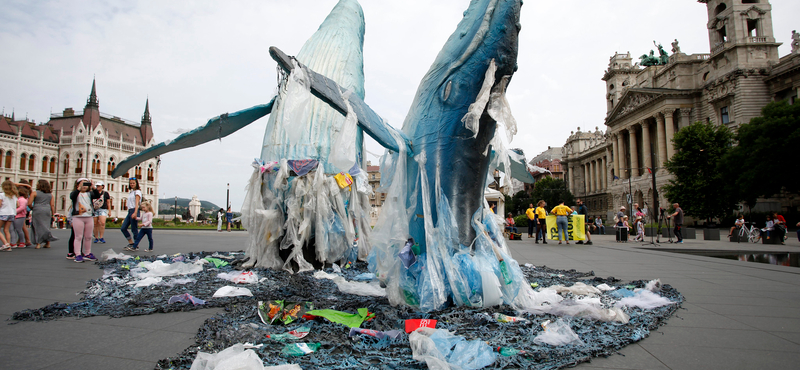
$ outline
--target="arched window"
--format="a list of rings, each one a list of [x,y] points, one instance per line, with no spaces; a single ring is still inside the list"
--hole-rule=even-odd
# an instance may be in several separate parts
[[[20,156],[20,170],[25,170],[27,165],[27,155],[24,153],[23,152]]]
[[[30,155],[28,163],[28,170],[30,171],[34,171],[35,167],[35,162],[36,156],[32,154],[33,155]]]
[[[110,158],[107,165],[107,173],[110,174],[114,171],[116,166],[114,158]],[[126,176],[127,178],[127,175]]]
[[[48,157],[46,156],[44,156],[42,160],[42,173],[47,173],[48,161]]]
[[[101,174],[101,163],[99,157],[100,156],[96,154],[92,162],[92,173],[95,174]]]
[[[12,151],[8,151],[6,152],[5,161],[5,168],[12,168],[13,158],[13,153]]]
[[[69,154],[65,154],[63,166],[63,173],[66,174],[68,173],[69,163]]]
[[[79,153],[76,162],[75,173],[79,174],[83,172],[83,157],[82,153]]]
[[[141,166],[136,166],[135,169],[135,177],[140,180],[142,179],[141,170]]]
[[[148,165],[147,176],[147,180],[150,181],[154,181],[154,172],[153,165],[152,163]]]
[[[55,157],[51,157],[50,162],[50,173],[56,173],[56,161]]]

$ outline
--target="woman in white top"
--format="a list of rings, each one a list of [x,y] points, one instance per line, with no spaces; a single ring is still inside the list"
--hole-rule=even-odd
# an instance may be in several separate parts
[[[122,224],[121,230],[128,242],[128,245],[125,249],[130,251],[133,250],[134,241],[132,237],[138,235],[138,226],[139,208],[142,196],[138,179],[134,178],[129,178],[129,187],[130,191],[128,196],[126,205],[128,211],[127,215]],[[130,224],[130,234],[127,230]]]
[[[16,216],[18,190],[12,181],[7,180],[2,183],[2,192],[0,192],[0,241],[2,241],[2,247],[0,247],[0,251],[11,251],[11,247],[10,242],[11,238],[10,231],[10,227]]]

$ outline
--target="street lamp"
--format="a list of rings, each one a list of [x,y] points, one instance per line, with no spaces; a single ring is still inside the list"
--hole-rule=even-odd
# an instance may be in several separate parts
[[[174,207],[175,217],[173,218],[177,219],[177,196],[175,196],[175,203]]]
[[[227,183],[227,187],[226,202],[226,212],[228,207],[229,209],[230,205],[230,201],[229,199],[230,193],[230,185],[231,184]]]

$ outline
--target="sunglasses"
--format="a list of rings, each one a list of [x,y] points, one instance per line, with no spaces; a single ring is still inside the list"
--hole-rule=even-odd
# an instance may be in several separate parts
[[[133,177],[129,178],[129,180],[137,180],[137,178],[136,177]]]

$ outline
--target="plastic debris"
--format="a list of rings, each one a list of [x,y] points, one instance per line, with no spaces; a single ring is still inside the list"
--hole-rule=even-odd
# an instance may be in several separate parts
[[[227,272],[219,273],[216,277],[223,279],[239,284],[254,284],[258,282],[259,278],[257,274],[252,271],[235,271],[233,272]]]
[[[646,289],[640,289],[635,291],[632,296],[623,298],[618,302],[616,304],[617,307],[637,307],[645,309],[651,309],[676,303],[669,299],[661,296]]]
[[[139,267],[145,268],[145,271],[137,272],[131,271],[133,276],[141,279],[149,277],[162,277],[193,274],[203,270],[202,266],[178,262],[170,264],[165,263],[161,260],[157,260],[152,262],[147,261],[139,263]]]
[[[303,356],[314,352],[322,345],[319,343],[294,343],[292,344],[287,344],[281,351],[282,354],[289,356]]]
[[[323,317],[332,322],[342,324],[352,328],[359,328],[363,322],[371,320],[375,317],[375,313],[371,313],[365,308],[359,308],[356,314],[348,313],[329,309],[313,310],[307,311],[305,317],[313,316]]]
[[[132,285],[137,288],[142,287],[147,287],[161,283],[162,279],[161,277],[147,277],[143,279],[136,281],[132,281],[127,283],[128,285]]]
[[[314,273],[314,277],[320,279],[328,279],[333,281],[341,292],[351,294],[366,296],[382,297],[386,296],[386,290],[380,286],[379,281],[373,281],[370,283],[347,281],[342,276],[327,273],[323,271],[318,271]]]
[[[214,298],[225,297],[250,296],[253,296],[252,292],[247,288],[241,287],[225,286],[218,289],[213,295]]]
[[[264,367],[262,361],[256,353],[251,349],[246,349],[247,347],[256,348],[261,348],[258,346],[248,346],[241,344],[236,344],[215,354],[202,352],[198,352],[196,357],[191,366],[191,370],[303,370],[297,365],[290,364]]]
[[[269,302],[258,301],[258,314],[261,320],[265,324],[276,324],[280,323],[287,325],[301,317],[308,311],[314,308],[313,303],[309,302],[288,303],[283,300],[277,300]]]
[[[569,323],[560,318],[554,322],[546,321],[540,325],[545,329],[535,337],[534,343],[541,344],[547,344],[555,346],[570,345],[583,345],[585,344],[575,332],[570,327]]]
[[[351,328],[349,334],[350,338],[357,335],[366,335],[378,338],[378,339],[382,339],[387,337],[391,339],[398,339],[402,335],[402,331],[398,330],[383,331],[379,331],[367,329],[355,328]]]
[[[218,258],[212,257],[205,257],[204,259],[209,262],[213,263],[216,268],[227,266],[229,263]]]
[[[276,334],[268,334],[267,338],[283,342],[284,341],[290,340],[292,341],[306,337],[310,333],[310,328],[306,326],[302,326],[286,333]]]
[[[188,293],[184,293],[186,294],[171,296],[168,302],[170,304],[181,302],[184,303],[190,303],[196,306],[199,305],[204,305],[205,301],[201,299],[194,297]]]
[[[404,323],[406,333],[410,333],[420,328],[435,328],[437,324],[437,320],[431,319],[409,319],[405,321],[405,325]]]
[[[125,253],[119,253],[119,254],[114,252],[112,248],[108,250],[103,252],[100,257],[100,261],[107,261],[112,259],[123,260],[127,260],[133,258],[132,256],[124,254]]]
[[[421,328],[410,333],[409,340],[414,359],[426,363],[429,369],[480,369],[495,363],[496,355],[488,344],[480,340],[466,341],[463,336],[457,336],[446,330],[441,329]]]
[[[504,356],[508,357],[522,354],[526,354],[527,352],[523,350],[519,350],[514,348],[508,347],[500,347],[493,349],[501,355]]]
[[[498,322],[506,323],[525,322],[530,321],[522,317],[508,316],[501,313],[494,313],[493,316]]]

